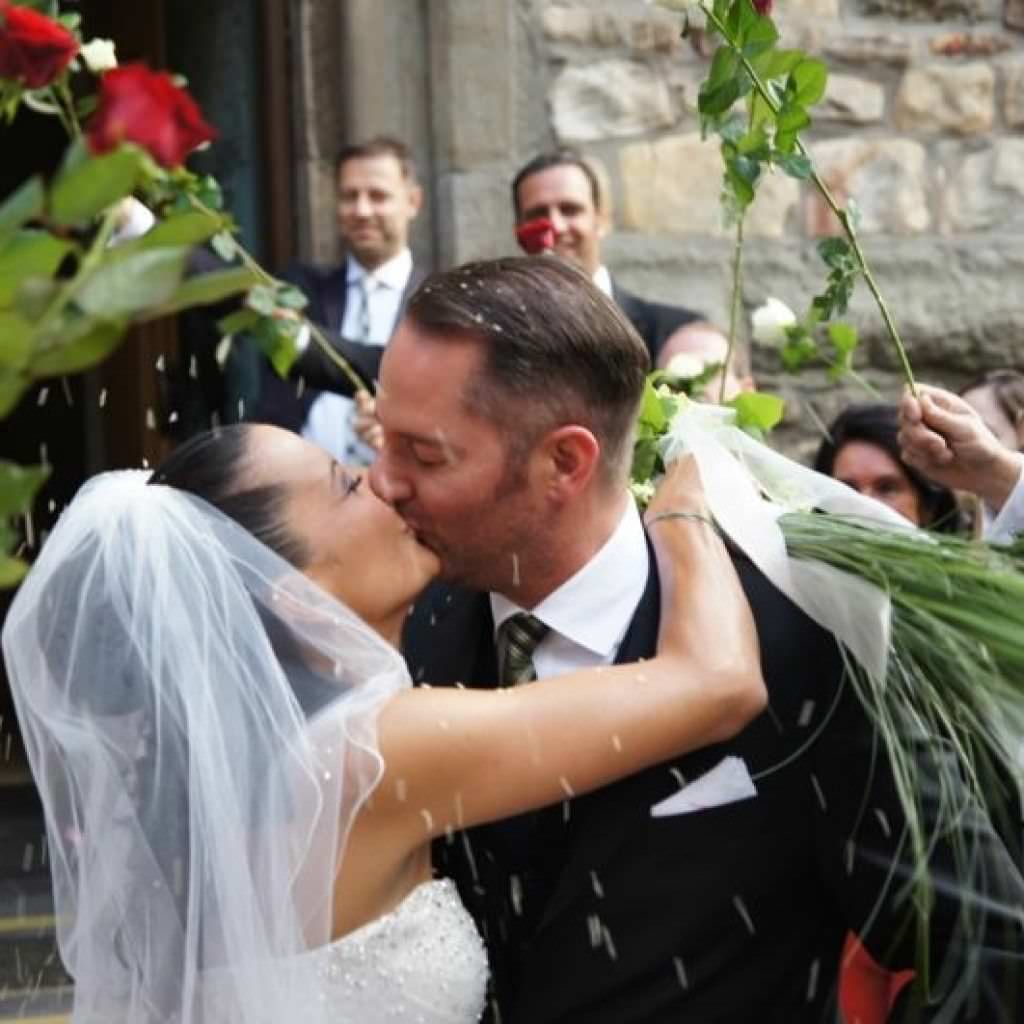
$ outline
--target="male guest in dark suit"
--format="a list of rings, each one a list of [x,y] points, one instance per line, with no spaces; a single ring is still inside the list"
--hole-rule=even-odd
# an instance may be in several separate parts
[[[946,835],[937,835],[929,866],[934,898],[924,947],[905,885],[911,848],[886,752],[851,687],[834,640],[778,592],[746,558],[734,557],[758,624],[770,708],[734,740],[666,763],[556,808],[463,833],[453,806],[450,838],[436,850],[439,869],[453,876],[487,943],[493,975],[492,1021],[508,1024],[786,1024],[834,1021],[835,982],[844,935],[854,930],[881,963],[913,968],[920,953],[932,964],[931,991],[904,990],[905,1020],[1006,1024],[1024,1019],[1021,923],[1024,881],[979,807],[964,806],[962,825],[975,843],[972,863],[955,868]],[[413,678],[486,687],[524,679],[506,653],[532,636],[532,673],[541,678],[572,667],[638,660],[654,653],[659,620],[659,580],[640,520],[626,487],[634,422],[650,354],[620,310],[565,261],[533,257],[476,264],[434,276],[415,294],[382,362],[377,406],[385,441],[370,474],[371,486],[440,558],[444,582],[429,590],[408,623],[405,648]],[[721,805],[680,813],[676,793],[717,766],[736,769],[755,788]],[[912,738],[923,781],[929,778],[929,758],[942,755],[919,733]],[[917,997],[933,1000],[917,1014]]]
[[[682,326],[703,319],[702,315],[686,308],[647,301],[631,293],[614,280],[601,260],[601,241],[609,231],[608,214],[602,202],[599,183],[593,169],[576,149],[565,148],[537,155],[520,169],[512,183],[513,207],[517,225],[538,218],[546,218],[551,222],[555,235],[555,251],[581,268],[601,291],[610,296],[620,307],[647,345],[653,366],[665,341]]]
[[[337,222],[346,257],[340,266],[324,268],[298,263],[285,274],[309,299],[306,316],[329,331],[332,343],[371,388],[378,374],[380,356],[399,319],[405,300],[424,277],[414,266],[408,243],[410,228],[421,207],[422,195],[409,149],[396,139],[380,137],[344,148],[337,159]],[[270,370],[264,375],[263,392],[254,417],[296,430],[348,462],[367,463],[373,455],[354,433],[353,385],[308,336],[299,338],[303,352],[292,371],[292,382],[275,380]],[[296,380],[323,391],[305,390],[297,395]]]

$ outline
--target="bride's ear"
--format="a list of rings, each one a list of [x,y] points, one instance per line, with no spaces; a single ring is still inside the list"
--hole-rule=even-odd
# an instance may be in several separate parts
[[[565,425],[552,430],[541,442],[541,453],[545,483],[551,497],[562,501],[570,499],[585,489],[593,478],[597,470],[601,455],[599,443],[591,431],[580,425]]]

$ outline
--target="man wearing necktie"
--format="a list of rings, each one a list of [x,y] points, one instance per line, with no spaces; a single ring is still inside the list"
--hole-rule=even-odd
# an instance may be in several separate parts
[[[325,328],[333,344],[372,388],[381,354],[397,324],[406,299],[425,275],[415,268],[409,245],[409,232],[422,204],[422,195],[409,149],[396,139],[379,137],[343,148],[337,162],[337,223],[345,254],[340,266],[325,268],[296,263],[283,275],[308,295],[308,318]],[[368,463],[374,453],[359,440],[354,428],[355,409],[351,385],[317,346],[300,337],[301,354],[287,383],[266,373],[256,418],[294,429],[348,463]]]

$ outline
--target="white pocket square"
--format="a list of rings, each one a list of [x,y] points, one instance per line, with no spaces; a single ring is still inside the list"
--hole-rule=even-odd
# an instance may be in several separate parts
[[[757,791],[743,759],[735,756],[727,756],[714,767],[685,786],[681,790],[651,807],[651,817],[664,817],[690,813],[755,797]]]

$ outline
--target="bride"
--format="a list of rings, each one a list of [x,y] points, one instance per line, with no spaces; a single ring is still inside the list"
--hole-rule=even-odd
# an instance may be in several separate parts
[[[30,760],[45,806],[61,954],[75,980],[74,1022],[368,1024],[388,1020],[470,1024],[483,1010],[487,963],[481,941],[449,882],[431,879],[430,840],[474,824],[506,817],[598,787],[677,753],[731,737],[765,705],[755,629],[725,547],[703,520],[703,497],[693,464],[679,461],[647,512],[665,601],[658,656],[641,665],[598,668],[506,690],[412,687],[396,645],[409,604],[438,570],[436,559],[355,473],[295,435],[267,426],[225,428],[186,443],[154,473],[106,473],[87,483],[63,515],[15,600],[3,631],[3,648]]]

